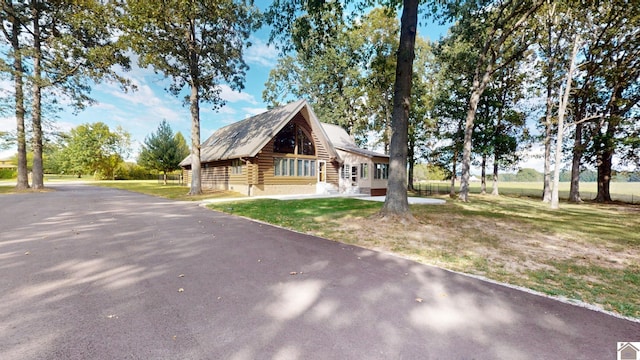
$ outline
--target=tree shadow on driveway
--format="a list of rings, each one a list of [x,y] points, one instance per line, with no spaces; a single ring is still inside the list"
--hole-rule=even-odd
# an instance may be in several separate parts
[[[27,359],[215,359],[391,359],[438,358],[515,359],[570,358],[596,359],[615,358],[616,341],[640,341],[640,324],[388,255],[338,243],[207,210],[192,203],[180,203],[118,190],[66,184],[49,193],[0,196],[3,215],[0,221],[0,337],[0,357]]]

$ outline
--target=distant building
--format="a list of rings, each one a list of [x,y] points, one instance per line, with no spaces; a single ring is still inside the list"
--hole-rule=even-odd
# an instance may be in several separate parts
[[[0,159],[0,169],[14,169],[18,167],[12,163],[12,160],[6,159]]]

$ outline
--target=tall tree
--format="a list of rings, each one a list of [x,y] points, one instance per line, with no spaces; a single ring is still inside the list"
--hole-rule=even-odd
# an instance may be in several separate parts
[[[155,132],[146,137],[138,158],[138,164],[146,168],[161,171],[163,174],[163,184],[167,185],[167,173],[176,170],[180,168],[180,163],[185,157],[189,155],[189,149],[184,146],[177,134],[174,134],[169,124],[164,119],[160,124]]]
[[[571,52],[569,68],[566,77],[563,94],[559,101],[558,110],[558,124],[556,144],[555,163],[551,203],[550,202],[551,209],[559,209],[559,187],[560,167],[562,152],[562,144],[564,128],[564,120],[565,114],[568,104],[574,73],[576,66],[576,59],[581,43],[580,35],[576,35],[574,39],[572,52]]]
[[[408,204],[407,191],[407,168],[409,111],[411,106],[411,96],[413,69],[413,63],[415,56],[415,46],[418,22],[418,0],[404,0],[401,21],[400,41],[397,53],[396,78],[394,87],[393,108],[391,126],[390,154],[388,189],[384,204],[380,212],[383,217],[398,217],[402,220],[406,219],[413,220]]]
[[[202,193],[201,182],[200,137],[200,102],[210,103],[215,111],[225,104],[221,96],[221,83],[228,83],[232,89],[240,90],[243,88],[245,75],[248,68],[243,59],[243,53],[248,37],[257,24],[257,9],[247,0],[172,0],[159,3],[142,0],[131,0],[124,3],[125,12],[124,27],[125,37],[139,57],[139,64],[144,67],[151,66],[157,71],[173,79],[168,91],[178,97],[184,88],[188,86],[189,94],[185,96],[185,103],[189,104],[191,116],[191,185],[189,193],[194,195]]]
[[[390,164],[387,196],[380,214],[385,217],[396,217],[408,220],[412,219],[408,204],[406,188],[407,184],[406,167],[407,163],[408,121],[409,117],[416,33],[417,33],[419,0],[402,0],[401,28],[399,43],[396,54],[397,58],[392,113],[390,144]],[[338,2],[321,0],[317,1],[305,0],[298,2],[275,0],[267,11],[267,21],[273,28],[271,39],[281,39],[281,45],[286,51],[297,46],[296,39],[301,34],[305,35],[310,26],[324,30],[316,32],[324,37],[331,33],[323,17],[329,7],[335,6]],[[400,1],[383,2],[392,9],[399,5]],[[368,6],[371,2],[363,1],[355,8]]]
[[[479,44],[477,61],[470,93],[465,126],[465,132],[462,163],[462,174],[459,198],[464,201],[468,201],[469,183],[474,122],[480,98],[495,72],[514,61],[520,59],[530,44],[532,33],[525,29],[528,20],[542,4],[543,0],[514,1],[510,0],[501,0],[497,1],[466,2],[456,11],[460,17],[460,22],[454,26],[454,31],[471,43]]]
[[[557,91],[561,86],[561,80],[568,53],[566,36],[574,35],[570,30],[574,28],[571,24],[571,19],[564,16],[566,9],[570,6],[568,1],[557,1],[547,0],[536,18],[539,29],[538,50],[540,60],[538,64],[540,78],[545,94],[545,116],[540,120],[543,127],[544,167],[543,193],[542,198],[543,202],[551,202],[551,152],[556,101],[558,97]]]
[[[91,90],[90,83],[97,83],[104,79],[117,82],[125,87],[129,85],[128,81],[113,70],[111,66],[118,64],[124,70],[129,70],[129,60],[118,40],[114,36],[116,13],[113,3],[96,0],[80,1],[64,1],[54,2],[38,0],[29,0],[28,5],[28,21],[23,24],[26,33],[25,44],[29,49],[32,66],[30,77],[32,92],[31,116],[32,144],[33,157],[32,180],[33,188],[44,188],[43,155],[43,92],[48,90],[69,98],[71,106],[78,111],[94,101],[88,96]]]
[[[593,137],[588,145],[588,149],[597,168],[598,178],[598,192],[595,201],[604,202],[611,202],[610,183],[613,177],[613,169],[614,157],[619,150],[626,147],[637,128],[638,120],[637,110],[640,103],[640,34],[638,30],[640,26],[640,4],[636,2],[618,1],[603,3],[598,9],[599,17],[597,18],[600,23],[591,33],[593,37],[587,47],[587,53],[594,64],[599,64],[592,81],[597,92],[596,100],[587,106],[598,109],[600,113],[590,117],[598,119],[592,124]],[[588,113],[584,120],[589,118]]]
[[[4,59],[0,59],[0,70],[8,71],[10,73],[14,83],[14,91],[16,126],[17,130],[16,134],[17,150],[17,189],[25,189],[29,188],[27,161],[26,134],[25,129],[25,105],[24,86],[25,70],[23,64],[23,55],[24,51],[23,46],[20,41],[21,36],[23,36],[22,27],[25,21],[25,6],[22,2],[14,3],[10,0],[2,0],[2,6],[0,14],[2,19],[2,32],[5,41],[9,43],[8,64]]]

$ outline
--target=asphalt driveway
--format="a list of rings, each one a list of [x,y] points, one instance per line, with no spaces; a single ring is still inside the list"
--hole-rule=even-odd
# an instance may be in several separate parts
[[[204,209],[193,203],[181,203],[117,190],[80,185],[55,185],[52,193],[0,195],[0,359],[568,359],[616,359],[616,342],[640,341],[640,323],[616,317],[372,251],[304,235]]]

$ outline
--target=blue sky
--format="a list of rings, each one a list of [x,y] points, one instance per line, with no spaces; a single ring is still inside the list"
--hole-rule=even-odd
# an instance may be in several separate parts
[[[132,70],[125,74],[138,87],[137,91],[124,93],[116,84],[106,83],[94,85],[91,95],[98,103],[74,115],[70,108],[58,114],[53,126],[59,130],[67,131],[81,124],[99,122],[104,122],[112,129],[120,126],[132,135],[132,153],[129,160],[134,160],[145,137],[154,132],[163,119],[167,120],[174,132],[181,132],[190,144],[190,116],[188,107],[183,106],[182,99],[174,96],[163,90],[170,85],[170,79],[165,79],[162,75],[154,74],[153,69],[143,69],[135,66]],[[251,35],[250,41],[253,45],[245,51],[245,61],[251,67],[246,76],[245,89],[240,92],[233,91],[226,85],[221,85],[223,98],[227,104],[217,111],[212,111],[210,104],[201,103],[201,141],[205,140],[217,129],[228,124],[265,111],[267,106],[262,100],[262,92],[270,71],[277,63],[277,52],[274,47],[267,44],[269,30],[264,28]],[[424,24],[419,30],[419,36],[434,40],[439,39],[446,31],[447,27],[434,24]],[[15,131],[15,117],[0,117],[0,131]],[[7,80],[0,82],[0,90],[11,90],[12,83]],[[15,149],[0,152],[0,158],[6,158],[15,154]]]

